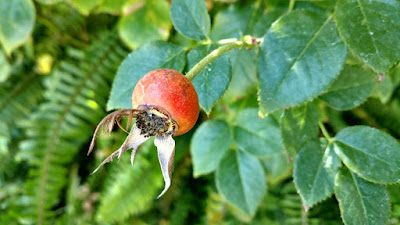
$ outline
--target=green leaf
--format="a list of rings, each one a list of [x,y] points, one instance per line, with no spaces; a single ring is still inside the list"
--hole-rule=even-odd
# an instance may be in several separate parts
[[[308,142],[302,147],[297,156],[295,161],[293,174],[294,178],[294,182],[302,200],[305,205],[311,207],[316,203],[323,200],[331,195],[334,190],[334,183],[337,172],[340,165],[339,157],[335,153],[332,145],[329,145],[325,139],[319,140],[320,139],[315,139]]]
[[[390,76],[387,75],[382,78],[381,82],[375,82],[375,85],[372,91],[371,96],[379,98],[380,101],[385,104],[390,100],[390,96],[391,97],[395,87],[395,85]]]
[[[207,11],[206,5],[204,0],[172,0],[171,7],[170,11],[172,22],[176,30],[183,35],[193,39],[198,40],[208,38],[210,31],[211,22],[210,21],[210,17]]]
[[[150,1],[146,1],[142,7],[133,12],[126,16],[123,16],[119,22],[118,27],[118,31],[121,38],[127,45],[134,49],[140,46],[149,41],[154,40],[167,40],[169,36],[169,31],[171,27],[171,21],[169,16],[168,3],[164,0],[152,0]]]
[[[256,60],[256,53],[255,49],[250,51],[246,49],[240,49],[238,50],[234,50],[228,53],[232,64],[232,79],[225,94],[224,94],[223,98],[229,102],[232,102],[243,98],[251,94],[256,92],[257,85]]]
[[[327,18],[324,14],[306,10],[295,10],[281,18],[271,26],[262,43],[258,63],[258,68],[260,79],[260,88],[259,92],[260,104],[260,110],[263,115],[284,108],[294,106],[313,99],[327,89],[329,86],[339,74],[346,57],[347,50],[340,38],[336,29],[335,24],[331,16]]]
[[[251,23],[247,30],[247,34],[249,34],[254,37],[263,37],[266,33],[268,29],[274,21],[276,21],[281,15],[287,11],[286,10],[276,9],[268,10],[268,11],[262,15],[256,15],[252,25]]]
[[[185,52],[181,47],[168,43],[157,41],[149,42],[127,56],[120,66],[114,81],[107,106],[108,110],[119,108],[132,108],[131,97],[132,93],[137,81],[147,73],[158,68],[167,68],[174,69],[178,71],[182,71],[185,65]]]
[[[210,113],[213,106],[218,99],[221,98],[225,91],[228,87],[231,77],[231,69],[229,59],[227,55],[222,55],[216,59],[202,70],[192,81],[193,84],[197,92],[199,99],[200,107],[208,114]],[[213,50],[217,47],[216,46],[206,45],[208,46],[202,45],[195,48],[190,51],[187,57],[189,68],[193,68],[196,64]]]
[[[327,102],[329,106],[337,110],[348,110],[358,106],[365,101],[371,92],[377,81],[377,76],[374,76],[373,71],[362,67],[346,65],[342,71],[339,76],[329,88],[325,94],[323,94],[320,98]]]
[[[298,151],[302,148],[305,143],[318,137],[319,132],[318,119],[318,115],[316,109],[312,103],[308,103],[297,107],[285,110],[282,119],[281,125],[281,129],[282,141],[286,152],[290,158],[290,159],[294,160]]]
[[[336,135],[334,144],[336,152],[344,163],[350,170],[366,180],[381,183],[389,183],[400,182],[400,144],[391,136],[379,130],[366,126],[352,126],[342,130]]]
[[[213,27],[210,35],[212,40],[216,41],[224,39],[233,38],[240,38],[240,36],[245,34],[254,8],[250,5],[243,6],[239,5],[232,5],[224,10],[219,11],[216,15],[213,21]]]
[[[215,171],[221,159],[224,154],[230,147],[232,143],[232,139],[231,130],[229,126],[226,122],[219,120],[211,120],[201,124],[194,134],[191,143],[191,152],[193,164],[193,171],[194,177],[197,177]]]
[[[85,0],[71,0],[71,3],[77,8],[80,13],[85,15],[89,15],[90,11],[93,9],[103,1],[101,0],[89,0],[91,1]]]
[[[400,57],[400,2],[393,0],[382,1],[380,0],[339,0],[336,6],[335,12],[335,16],[340,34],[347,46],[349,46],[350,50],[376,71],[379,72],[386,72]]]
[[[244,152],[231,150],[227,152],[218,166],[215,178],[218,191],[227,201],[248,215],[253,216],[267,189],[264,171],[261,164],[256,157],[250,155]]]
[[[127,0],[104,0],[98,7],[96,10],[96,12],[101,13],[107,13],[115,15],[119,15],[124,5]],[[136,4],[138,4],[137,2]]]
[[[13,50],[21,45],[28,39],[32,32],[35,20],[35,10],[33,2],[30,0],[0,0],[0,41],[7,55],[10,55]]]
[[[270,155],[266,157],[261,160],[262,164],[267,171],[268,184],[269,183],[273,185],[277,184],[283,180],[290,176],[292,176],[292,169],[291,165],[288,160],[287,156],[283,150],[283,148],[281,151]]]
[[[277,121],[271,116],[261,119],[258,115],[258,110],[255,108],[248,108],[239,112],[235,123],[234,132],[234,138],[237,146],[242,150],[253,155],[261,157],[265,157],[275,153],[280,152],[283,148],[281,142],[281,138],[279,130],[279,125]]]
[[[0,83],[6,81],[10,74],[11,70],[11,68],[8,62],[6,57],[2,51],[0,49]]]
[[[358,225],[362,224],[369,225],[387,225],[390,215],[390,200],[385,186],[383,185],[371,183],[362,179],[355,174],[346,169],[342,168],[338,174],[335,181],[335,194],[339,204],[343,221],[347,225]]]
[[[213,21],[213,27],[210,35],[212,40],[216,41],[224,39],[235,38],[239,38],[247,34],[251,35],[254,37],[260,37],[264,36],[271,24],[280,16],[285,12],[281,10],[270,10],[266,11],[262,4],[255,4],[241,5],[236,4],[231,6],[224,10],[219,11],[216,15]]]

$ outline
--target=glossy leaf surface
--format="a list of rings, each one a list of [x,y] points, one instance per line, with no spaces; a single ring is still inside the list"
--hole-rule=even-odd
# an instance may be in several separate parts
[[[206,5],[204,0],[172,0],[171,7],[170,11],[172,22],[176,30],[183,35],[189,38],[197,40],[205,39],[209,36],[211,24],[209,15],[207,10]]]
[[[261,113],[266,114],[280,109],[294,106],[313,99],[327,89],[329,86],[339,74],[345,60],[347,51],[337,31],[333,19],[322,14],[311,11],[303,10],[296,10],[282,17],[271,26],[262,43],[258,63],[258,68],[260,79],[260,89],[259,93]]]
[[[231,79],[231,68],[229,59],[227,55],[222,55],[204,68],[192,81],[198,95],[199,99],[200,107],[208,114],[210,113],[213,106],[217,100],[221,98],[228,86]],[[187,57],[189,68],[193,68],[196,64],[213,50],[215,49],[215,46],[206,45],[204,46],[199,46],[195,48],[190,51]]]
[[[316,203],[323,200],[331,195],[334,190],[334,183],[337,172],[340,165],[340,161],[339,158],[334,151],[332,145],[328,145],[326,140],[315,139],[308,142],[302,147],[297,156],[294,166],[294,181],[297,189],[305,205],[311,207]]]
[[[374,182],[383,183],[389,183],[400,182],[400,145],[396,139],[389,135],[377,129],[366,126],[353,126],[342,130],[336,135],[334,144],[336,152],[344,163],[350,170],[363,178]]]
[[[394,63],[400,59],[400,2],[395,0],[339,0],[336,5],[335,16],[340,34],[344,41],[354,53],[377,72],[386,72]]]
[[[227,152],[221,161],[217,170],[216,176],[215,178],[218,191],[227,201],[248,215],[253,216],[265,193],[267,188],[264,171],[261,164],[256,157],[240,151],[234,151],[232,150]]]
[[[241,150],[251,154],[259,157],[263,157],[279,152],[283,149],[281,142],[281,138],[279,130],[279,125],[275,119],[271,116],[264,118],[259,118],[258,114],[258,110],[255,108],[249,108],[244,110],[240,111],[237,117],[234,129],[234,139],[236,144]]]
[[[224,154],[230,147],[233,141],[231,133],[231,129],[227,123],[223,121],[219,120],[209,120],[211,121],[204,122],[196,131],[192,139],[191,144],[191,152],[193,164],[193,172],[194,178],[214,171],[217,167],[221,159]]]
[[[338,174],[335,181],[335,195],[339,202],[339,206],[341,210],[342,218],[346,225],[357,225],[361,224],[372,225],[383,225],[387,224],[390,214],[390,200],[385,186],[368,182],[348,170],[343,168]]]

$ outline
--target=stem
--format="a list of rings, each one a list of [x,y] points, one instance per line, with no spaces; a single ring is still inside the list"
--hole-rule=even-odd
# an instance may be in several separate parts
[[[232,42],[222,46],[214,50],[205,57],[194,66],[186,75],[186,77],[190,80],[191,80],[199,73],[210,63],[217,58],[227,52],[236,48],[246,47],[247,48],[251,48],[257,45],[261,42],[261,39],[251,39],[253,40],[243,41],[238,41],[236,40]]]
[[[293,9],[295,4],[295,0],[290,0],[289,7],[288,11],[291,12]]]
[[[333,141],[326,128],[323,123],[324,122],[318,121],[319,126],[324,136],[329,142],[333,142]]]

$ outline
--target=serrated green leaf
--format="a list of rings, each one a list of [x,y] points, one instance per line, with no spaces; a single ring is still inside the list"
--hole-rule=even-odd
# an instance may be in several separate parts
[[[391,97],[395,87],[395,85],[390,76],[387,75],[383,77],[380,82],[376,82],[376,83],[371,93],[371,96],[379,98],[380,101],[385,104],[390,100],[390,96]]]
[[[254,19],[253,24],[250,25],[247,30],[247,34],[248,34],[254,37],[263,37],[266,33],[273,22],[277,20],[282,14],[286,12],[286,10],[276,9],[271,9],[273,10],[269,10],[262,15],[257,15]]]
[[[390,200],[385,186],[383,185],[371,183],[362,179],[347,169],[343,168],[337,175],[335,182],[335,194],[339,204],[343,221],[347,225],[358,225],[362,224],[369,225],[383,225],[387,224],[390,214]]]
[[[344,41],[351,50],[354,53],[377,72],[386,72],[400,57],[400,2],[395,0],[388,0],[384,1],[378,0],[339,0],[336,6],[335,12],[335,16],[340,34]]]
[[[261,113],[266,114],[284,108],[291,107],[309,101],[325,91],[339,74],[345,60],[347,51],[337,32],[335,24],[331,16],[327,18],[324,14],[306,10],[295,10],[281,18],[271,26],[267,33],[261,46],[258,64],[258,68],[260,80],[259,96]]]
[[[13,50],[23,44],[29,37],[32,32],[34,26],[35,18],[35,9],[32,0],[0,0],[0,42],[7,55],[10,55]]]
[[[221,159],[224,154],[230,147],[232,143],[232,139],[231,130],[229,126],[226,122],[219,120],[211,120],[205,122],[197,129],[192,138],[191,145],[191,152],[193,164],[193,173],[194,177],[196,177],[215,171]]]
[[[298,151],[300,150],[305,143],[318,137],[319,130],[318,121],[318,115],[316,109],[312,103],[308,103],[297,107],[285,110],[282,119],[281,125],[281,129],[282,141],[286,152],[292,161],[294,160]]]
[[[147,73],[153,70],[161,68],[170,68],[181,72],[185,65],[185,52],[181,47],[164,42],[155,41],[153,42],[149,42],[127,56],[120,66],[114,81],[110,95],[110,98],[107,104],[107,109],[110,110],[118,108],[132,108],[131,97],[132,93],[137,81]]]
[[[244,152],[231,150],[227,152],[218,166],[215,178],[218,191],[227,201],[245,213],[250,216],[254,215],[267,189],[264,171],[261,164],[256,157],[250,155]]]
[[[240,49],[229,52],[230,60],[232,64],[232,79],[230,83],[226,92],[223,97],[227,102],[232,102],[243,98],[251,94],[256,92],[257,84],[256,61],[256,53],[255,49],[250,51],[246,49]]]
[[[91,1],[85,0],[71,0],[71,3],[77,8],[80,13],[85,15],[89,15],[90,11],[93,9],[103,1],[101,0],[89,0]]]
[[[362,67],[346,65],[342,71],[339,76],[329,88],[320,98],[327,102],[329,106],[337,110],[348,110],[358,106],[365,101],[371,92],[373,88],[377,82],[377,76],[374,76],[373,71],[366,69]]]
[[[198,95],[200,107],[208,114],[210,113],[213,106],[219,98],[221,98],[228,86],[231,79],[231,68],[228,56],[226,55],[222,55],[216,59],[211,63],[204,68],[192,81]],[[217,47],[215,46],[207,45],[203,45],[195,48],[190,51],[187,57],[189,68],[193,68],[196,64],[213,50]]]
[[[227,9],[219,11],[216,15],[213,21],[213,25],[211,33],[211,39],[215,41],[232,38],[239,38],[247,34],[251,35],[254,37],[260,37],[264,36],[271,24],[280,16],[285,12],[281,10],[270,10],[266,11],[262,4],[256,4],[240,5],[235,4],[228,7]]]
[[[173,0],[171,4],[170,14],[172,22],[176,30],[183,35],[193,39],[198,40],[208,38],[210,31],[211,22],[210,21],[210,17],[207,10],[206,5],[204,0]]]
[[[121,38],[127,45],[134,49],[140,46],[149,41],[154,40],[167,40],[169,36],[169,31],[172,25],[170,19],[168,7],[168,3],[164,0],[152,0],[150,1],[146,1],[142,7],[136,11],[131,13],[128,15],[121,18],[118,25],[118,31]]]
[[[9,63],[8,62],[6,57],[2,51],[0,49],[0,83],[1,83],[7,80],[11,71],[11,68]]]
[[[400,182],[400,145],[396,139],[385,133],[374,128],[366,126],[352,126],[342,130],[336,135],[334,144],[336,152],[344,163],[350,170],[366,180],[381,183],[389,183]]]
[[[213,27],[210,35],[212,40],[216,41],[224,39],[233,38],[239,38],[245,34],[253,11],[253,6],[249,5],[242,6],[240,5],[232,5],[224,10],[219,11],[216,15],[213,21]]]
[[[325,139],[319,140],[320,139],[315,139],[308,142],[302,147],[297,156],[295,161],[293,174],[294,178],[294,182],[302,200],[305,205],[311,207],[316,203],[323,200],[331,195],[334,190],[334,183],[337,172],[340,165],[340,161],[339,158],[334,151],[332,145],[329,145]]]
[[[258,114],[258,110],[255,108],[248,108],[240,111],[237,117],[234,128],[234,138],[235,142],[239,149],[243,151],[259,157],[265,157],[278,152],[282,151],[283,148],[281,142],[281,138],[279,130],[279,125],[277,121],[271,116],[264,118],[259,118]]]

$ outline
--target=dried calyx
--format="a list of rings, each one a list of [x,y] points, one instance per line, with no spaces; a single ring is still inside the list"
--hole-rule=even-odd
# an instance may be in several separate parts
[[[129,134],[119,149],[114,152],[103,161],[92,173],[93,174],[106,163],[112,161],[117,155],[119,160],[123,152],[132,149],[131,158],[131,164],[133,165],[135,155],[139,146],[151,137],[155,135],[155,144],[158,150],[158,155],[165,184],[164,190],[157,198],[161,197],[168,189],[171,183],[171,176],[174,157],[175,141],[171,138],[178,130],[178,124],[174,121],[166,110],[156,106],[147,106],[143,105],[135,109],[125,109],[114,112],[105,117],[98,125],[93,136],[88,153],[88,156],[93,149],[96,137],[98,132],[103,125],[105,125],[105,131],[111,132],[115,123],[122,129]],[[136,118],[136,121],[129,132],[123,128],[120,122],[122,117],[128,117],[127,127],[129,127],[133,119]]]

